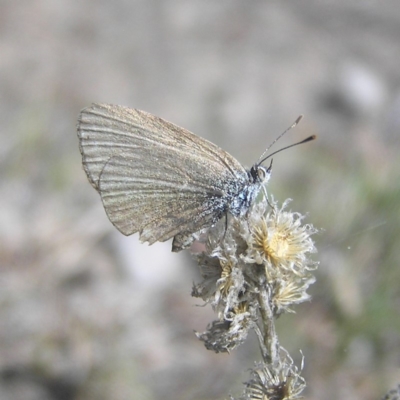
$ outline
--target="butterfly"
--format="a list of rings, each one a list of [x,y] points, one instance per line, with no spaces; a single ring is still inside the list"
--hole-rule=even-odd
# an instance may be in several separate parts
[[[272,155],[260,159],[247,171],[234,157],[211,142],[165,120],[146,112],[115,105],[103,104],[93,104],[82,110],[78,120],[78,137],[83,166],[90,182],[100,195],[106,212],[113,225],[124,235],[129,235],[139,232],[140,241],[151,244],[174,238],[171,251],[179,251],[190,245],[193,240],[193,234],[216,223],[219,219],[228,213],[236,217],[244,216],[252,205],[260,191],[269,180],[272,164],[267,168],[261,164]],[[311,136],[298,144],[314,139]],[[292,126],[298,123],[301,117]]]

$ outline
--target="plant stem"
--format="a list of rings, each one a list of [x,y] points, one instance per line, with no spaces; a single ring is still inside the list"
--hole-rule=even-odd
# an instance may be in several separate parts
[[[266,283],[265,278],[259,280],[259,296],[258,294],[260,308],[261,322],[262,342],[260,345],[264,361],[272,365],[279,365],[279,342],[277,337],[272,309],[268,284]],[[259,338],[261,343],[260,336]]]

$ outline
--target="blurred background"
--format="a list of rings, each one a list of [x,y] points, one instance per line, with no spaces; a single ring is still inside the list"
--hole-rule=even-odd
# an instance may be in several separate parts
[[[137,235],[125,238],[108,221],[97,193],[88,182],[82,167],[75,126],[80,110],[93,102],[113,103],[146,110],[186,128],[224,148],[249,167],[273,139],[303,113],[304,121],[281,140],[279,147],[317,133],[318,141],[275,155],[269,190],[280,202],[292,197],[291,209],[309,215],[306,220],[322,230],[315,238],[319,252],[315,258],[321,262],[315,284],[311,287],[312,301],[298,306],[295,313],[282,316],[276,323],[281,342],[300,366],[302,350],[305,358],[304,376],[308,384],[304,394],[307,399],[378,399],[400,382],[400,139],[400,9],[398,1],[298,0],[294,1],[228,0],[116,0],[112,1],[76,0],[0,0],[0,136],[0,400],[219,399],[240,395],[250,367],[260,356],[254,335],[232,354],[212,354],[195,338],[193,330],[201,331],[215,318],[211,310],[190,297],[192,282],[201,279],[189,253],[170,254],[170,242],[150,246],[139,244]]]

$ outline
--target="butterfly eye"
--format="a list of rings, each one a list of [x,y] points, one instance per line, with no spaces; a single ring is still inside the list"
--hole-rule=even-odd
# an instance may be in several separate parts
[[[264,181],[266,177],[267,173],[267,170],[266,172],[265,168],[260,166],[259,168],[258,166],[257,173],[258,177],[260,181]]]

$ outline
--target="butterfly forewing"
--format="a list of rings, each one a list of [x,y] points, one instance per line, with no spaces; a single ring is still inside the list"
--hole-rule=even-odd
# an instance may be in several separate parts
[[[215,221],[226,208],[229,199],[228,192],[234,192],[246,184],[248,178],[245,170],[238,161],[217,146],[175,125],[145,112],[118,106],[95,104],[82,111],[79,121],[78,132],[84,168],[91,183],[101,195],[104,206],[111,221],[123,234],[128,235],[139,231],[141,240],[151,243],[166,240],[180,233],[193,233]]]

